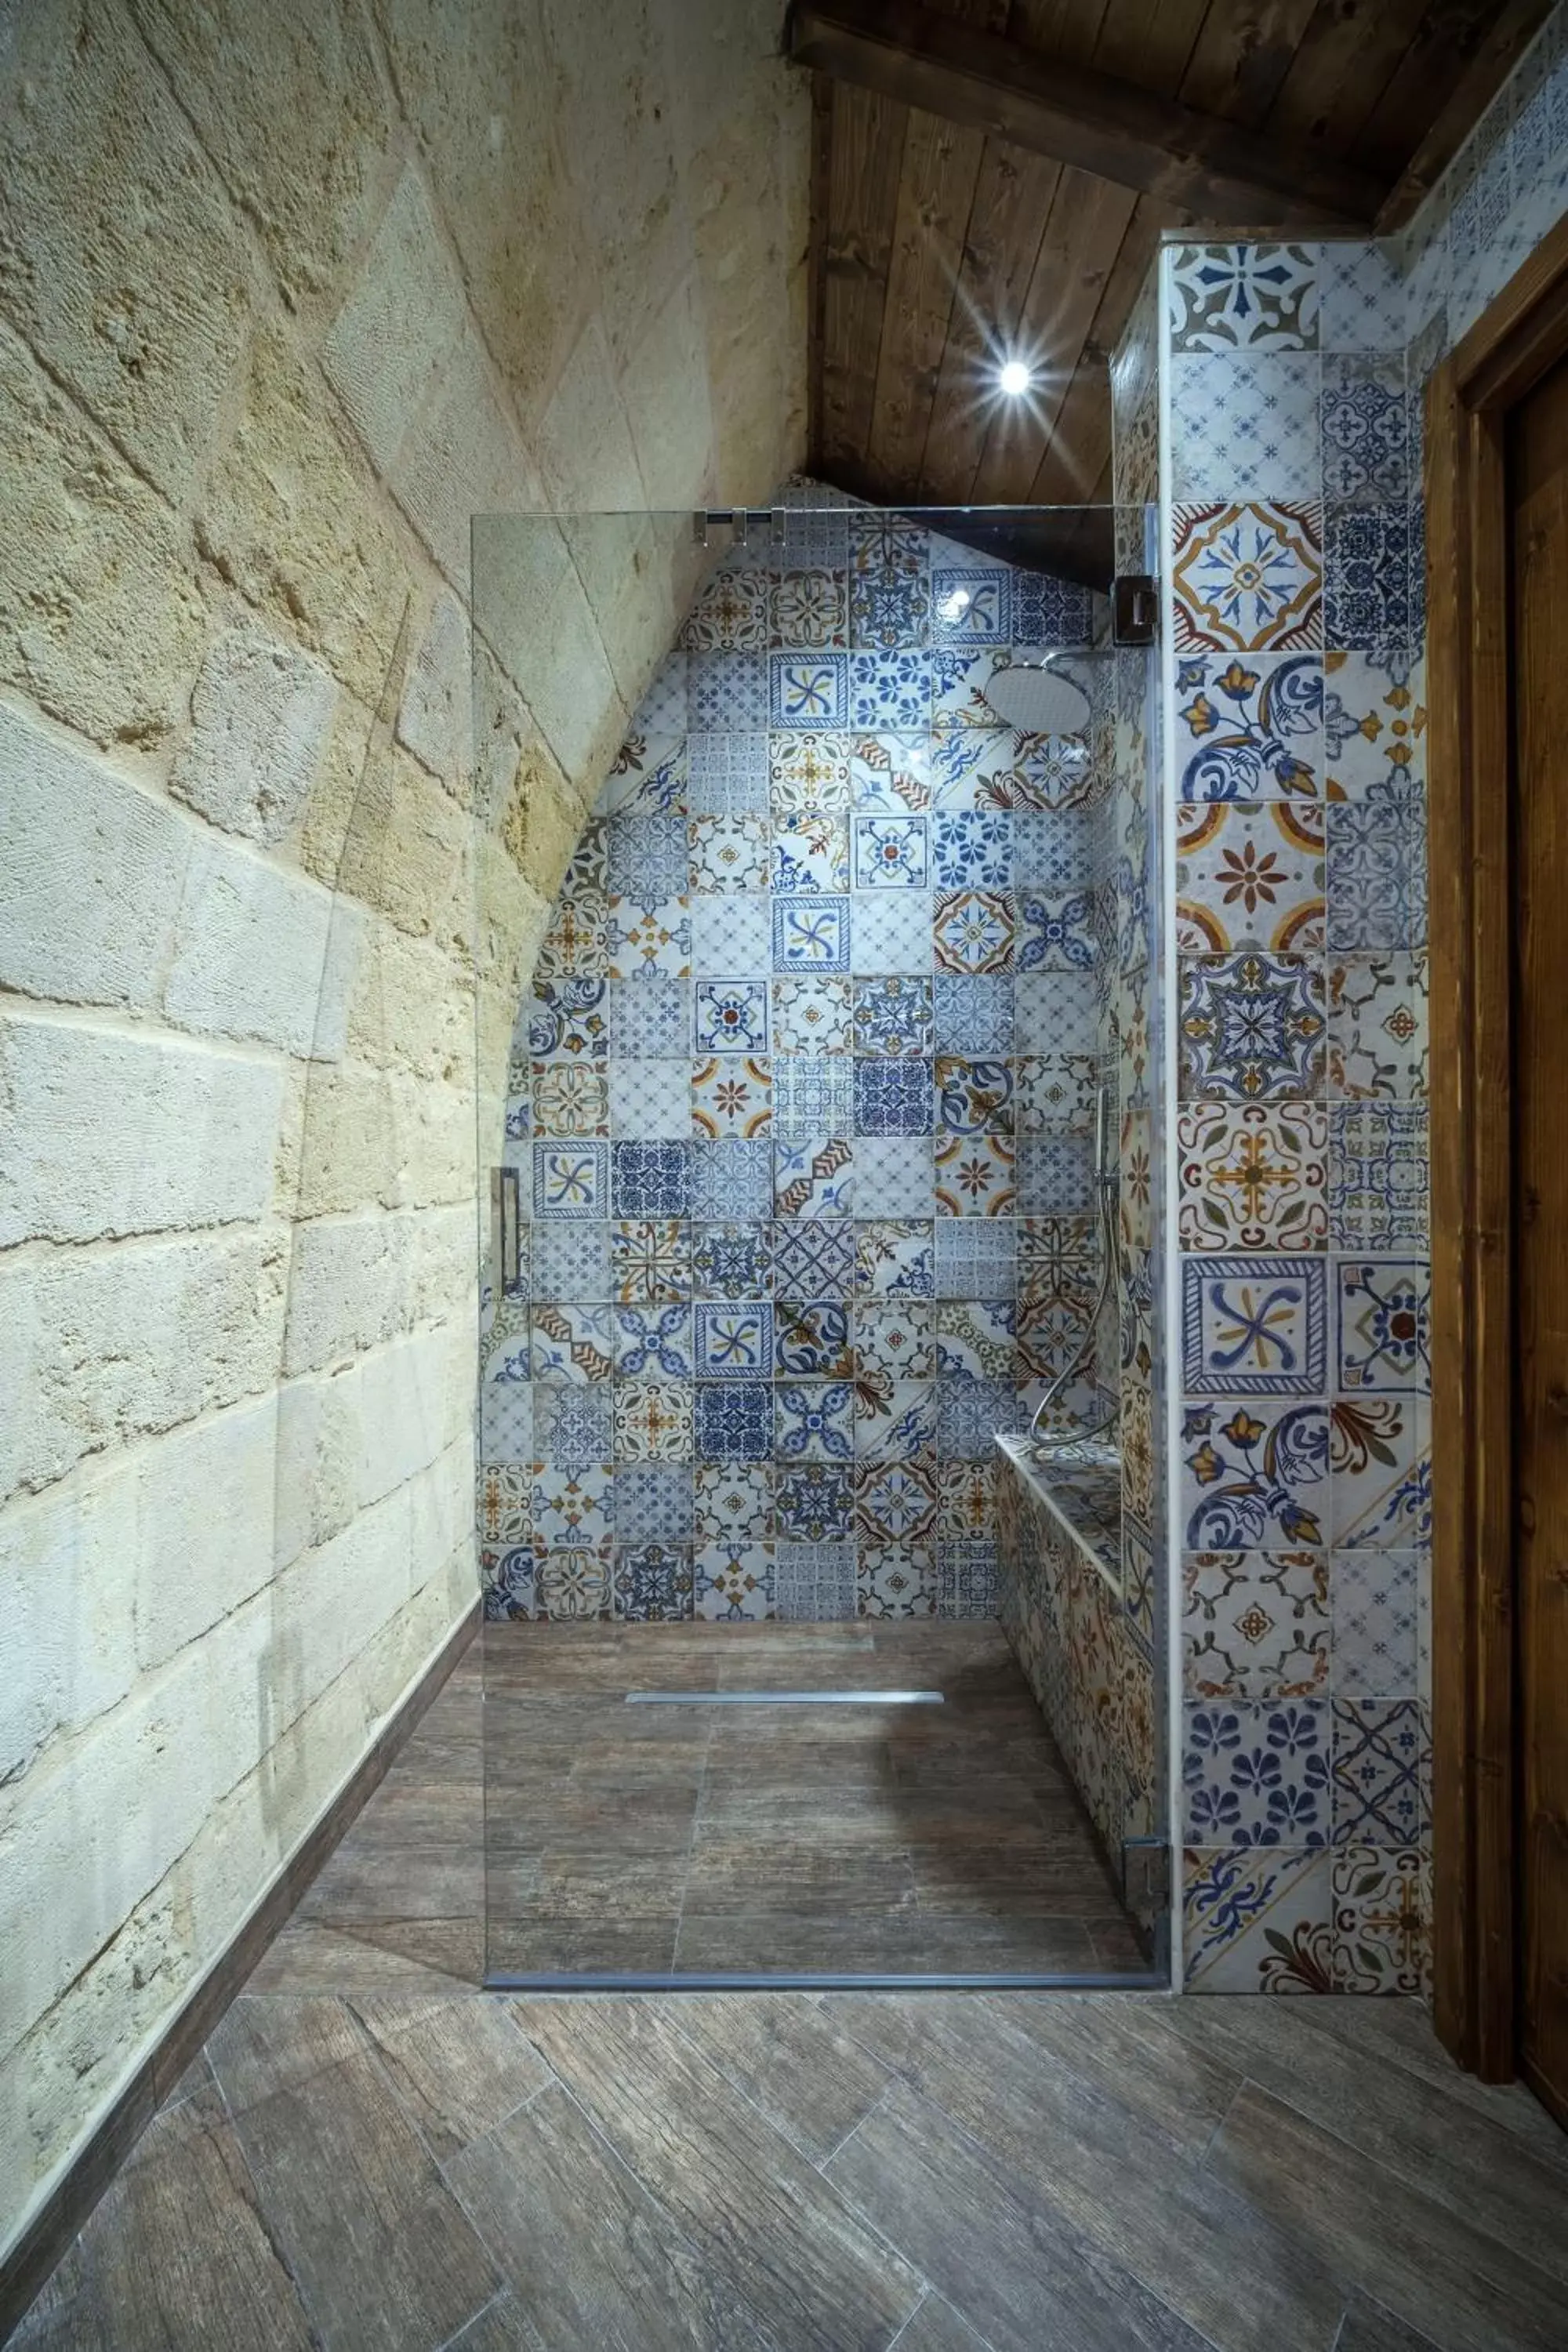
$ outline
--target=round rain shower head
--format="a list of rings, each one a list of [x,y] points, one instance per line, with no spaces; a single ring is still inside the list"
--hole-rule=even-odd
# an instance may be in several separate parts
[[[1088,695],[1073,678],[1047,660],[1037,662],[1016,662],[997,671],[984,689],[983,697],[1004,724],[1021,734],[1054,736],[1080,735],[1089,722],[1091,710]]]

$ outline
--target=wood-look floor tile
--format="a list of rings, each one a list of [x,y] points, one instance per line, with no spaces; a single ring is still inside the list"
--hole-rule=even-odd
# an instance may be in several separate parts
[[[1447,2103],[1474,2107],[1495,2124],[1529,2142],[1549,2160],[1568,2163],[1568,2138],[1521,2084],[1487,2084],[1463,2071],[1438,2041],[1426,2006],[1415,1998],[1315,1999],[1302,2005],[1302,2023],[1382,2063],[1397,2064],[1413,2072],[1437,2089]]]
[[[1248,2084],[1238,2095],[1208,2153],[1205,2168],[1363,2291],[1429,2335],[1441,2352],[1560,2352],[1568,2338],[1568,2294],[1561,2284],[1435,2200],[1424,2195],[1271,2095]]]
[[[483,1890],[482,1852],[479,1847],[394,1845],[384,1848],[355,1840],[340,1845],[301,1898],[294,1916],[343,1922],[445,1918],[481,1914]]]
[[[426,1989],[456,1992],[480,1982],[483,1961],[483,1927],[479,1919],[339,1925],[295,1916],[279,1934],[247,1981],[247,1993],[284,1995]]]
[[[935,2291],[930,2292],[897,2341],[897,2352],[990,2352],[984,2341],[961,2315]]]
[[[826,2006],[870,2050],[983,2145],[1003,2168],[1025,2182],[1071,2232],[1127,2269],[1221,2352],[1327,2352],[1344,2299],[1340,2279],[1324,2253],[1300,2242],[1176,2152],[1170,2140],[1105,2090],[1064,2069],[1009,2021],[1010,2007],[999,1997],[982,2005],[959,1995],[901,2000],[847,1994],[829,1997]]]
[[[674,2025],[661,2004],[518,2002],[515,2011],[525,2031],[594,2123],[693,2244],[714,2276],[767,2316],[767,2338],[798,2352],[886,2345],[916,2306],[923,2284]]]
[[[687,1850],[658,1848],[649,1853],[587,1851],[552,1846],[533,1853],[502,1848],[491,1852],[486,1867],[487,1903],[490,1916],[519,1919],[540,1913],[584,1922],[646,1919],[672,1916],[679,1911],[687,1865]]]
[[[516,2299],[505,2290],[443,2348],[443,2352],[539,2352],[540,2337],[527,2323]]]
[[[679,1913],[673,1909],[662,1914],[595,1918],[539,1912],[510,1917],[493,1912],[487,1927],[487,1960],[489,1976],[662,1973],[674,1966]]]
[[[312,2352],[316,2343],[295,2284],[274,2247],[240,2144],[211,2083],[154,2119],[137,2145],[136,2158],[113,2181],[11,2341],[20,2352]]]
[[[375,2347],[404,2352],[441,2346],[493,2297],[501,2281],[395,2099],[357,2025],[340,2002],[277,2002],[251,1998],[235,2003],[207,2045],[275,2242],[288,2263],[313,2325],[332,2352]]]
[[[439,2165],[447,2161],[536,2094],[550,2078],[548,2070],[500,2001],[394,1995],[353,1998],[348,2005],[374,2043],[397,2098]]]
[[[829,2156],[872,2106],[889,2080],[888,2070],[831,2021],[817,2001],[806,1994],[747,1993],[682,1998],[667,2005],[673,2021],[763,2116],[816,2163]]]
[[[831,1815],[818,1835],[766,1835],[702,1824],[699,1828],[685,1874],[686,1902],[694,1914],[714,1917],[740,1914],[756,1917],[780,1911],[803,1918],[819,1915],[884,1915],[915,1907],[915,1885],[909,1855],[900,1845],[833,1840]]]
[[[1352,2297],[1332,2352],[1437,2352],[1430,2338],[1396,2318],[1393,2314],[1358,2292]]]
[[[952,1916],[931,1914],[916,1907],[882,1915],[796,1916],[789,1914],[706,1916],[688,1910],[680,1918],[676,1965],[689,1974],[741,1971],[895,1976],[905,1974],[1089,1974],[1095,1966],[1092,1944],[1080,1920],[1016,1914],[1001,1919],[973,1914]]]
[[[1192,2045],[1167,2023],[1174,2000],[1120,2003],[1096,1995],[1043,1992],[1008,2007],[1007,2026],[1026,2038],[1047,2061],[1117,2102],[1188,2158],[1201,2158],[1242,2084],[1241,2061],[1229,2062],[1222,2047],[1212,2052]]]
[[[1041,2203],[1026,2177],[1010,2172],[936,2107],[897,2083],[825,2168],[826,2176],[937,2288],[998,2352],[1205,2352],[1205,2340],[1103,2252]]]
[[[1526,2258],[1568,2283],[1568,2141],[1550,2155],[1536,2150],[1479,2112],[1455,2106],[1436,2086],[1397,2065],[1380,2064],[1313,2032],[1296,2013],[1307,2004],[1292,2001],[1288,2015],[1274,2020],[1256,1999],[1218,1997],[1171,2001],[1159,2011],[1160,2029],[1231,2065],[1352,2148]],[[1155,2012],[1144,2010],[1138,2020],[1147,2025]]]

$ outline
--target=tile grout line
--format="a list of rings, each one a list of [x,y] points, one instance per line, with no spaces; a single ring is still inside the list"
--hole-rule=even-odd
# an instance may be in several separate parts
[[[300,2310],[316,2352],[326,2352],[327,2340],[319,2328],[303,2284],[279,2238],[275,2225],[264,2201],[262,2191],[247,2149],[237,2116],[216,2060],[211,2055],[207,2042],[201,2047],[207,2055],[209,2070],[235,2141],[235,2146],[253,2191],[255,2214],[268,2245],[294,2291]],[[344,2008],[342,1996],[332,1996]]]

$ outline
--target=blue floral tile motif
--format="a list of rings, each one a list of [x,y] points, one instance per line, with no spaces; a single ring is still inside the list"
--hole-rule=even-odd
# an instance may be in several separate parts
[[[613,1480],[613,1509],[616,1538],[622,1543],[650,1541],[688,1543],[693,1538],[694,1513],[692,1472],[689,1467],[638,1465],[616,1468]]]
[[[700,1225],[693,1235],[692,1260],[694,1295],[700,1299],[747,1301],[769,1295],[773,1288],[773,1263],[766,1228],[747,1224],[719,1224]]]
[[[1170,259],[1170,326],[1173,349],[1226,352],[1241,350],[1315,351],[1319,344],[1320,292],[1317,260],[1310,247],[1272,242],[1183,246]]]
[[[921,1216],[931,1205],[933,1181],[932,1151],[929,1137],[869,1138],[855,1137],[855,1156],[858,1198],[864,1202],[874,1203],[887,1215],[899,1219]]]
[[[484,1617],[488,1622],[528,1621],[537,1613],[536,1583],[536,1556],[531,1547],[516,1546],[505,1549],[485,1549],[481,1554]]]
[[[1012,1379],[1016,1364],[1015,1336],[1016,1311],[1011,1300],[949,1302],[937,1310],[936,1360],[938,1371],[944,1376],[969,1380]]]
[[[775,1130],[773,1144],[774,1210],[779,1218],[823,1219],[847,1217],[853,1213],[853,1150],[847,1139],[819,1134]]]
[[[815,810],[791,809],[774,817],[771,887],[775,897],[797,898],[846,892],[849,886],[849,860],[845,818]]]
[[[1384,1847],[1424,1845],[1430,1836],[1430,1744],[1418,1702],[1413,1698],[1335,1700],[1333,1706],[1333,1841],[1337,1844],[1363,1842]]]
[[[702,1303],[695,1308],[697,1370],[700,1377],[739,1381],[771,1377],[773,1352],[773,1308],[770,1305],[752,1303],[742,1305]]]
[[[853,969],[856,975],[923,975],[931,970],[933,957],[932,901],[929,892],[900,889],[857,893],[853,902]]]
[[[1087,1132],[1044,1129],[1026,1131],[1017,1140],[1016,1164],[1018,1211],[1029,1218],[1079,1213],[1089,1210],[1093,1199],[1093,1141]]]
[[[1425,793],[1419,782],[1392,764],[1355,802],[1331,802],[1327,811],[1328,945],[1333,950],[1419,949],[1426,940],[1426,823]]]
[[[774,1458],[783,1463],[819,1460],[849,1462],[853,1457],[854,1390],[849,1382],[796,1382],[779,1385],[775,1391]]]
[[[841,653],[810,653],[784,652],[769,655],[769,722],[773,727],[818,730],[845,728],[848,715],[848,656]]]
[[[1324,495],[1330,501],[1369,502],[1404,499],[1407,489],[1407,426],[1403,359],[1335,353],[1322,362],[1321,417]]]
[[[607,1050],[607,980],[595,975],[563,974],[535,980],[529,1012],[528,1045],[530,1054],[534,1060],[601,1057]]]
[[[932,820],[932,868],[935,886],[942,889],[974,888],[1005,890],[1011,887],[1014,874],[1013,818],[1005,809],[941,810]]]
[[[930,1055],[932,1047],[933,1027],[932,983],[924,976],[888,977],[856,982],[853,1003],[853,1042],[857,1054],[895,1057]]]
[[[764,1054],[768,1050],[768,989],[764,981],[698,980],[695,988],[693,1044],[699,1053]]]
[[[934,1294],[935,1262],[933,1227],[930,1219],[863,1221],[856,1226],[856,1290],[860,1297],[880,1298],[931,1298]]]
[[[992,1459],[996,1434],[1015,1432],[1027,1416],[1021,1414],[1016,1390],[1012,1381],[947,1377],[938,1381],[938,1453],[942,1460],[984,1462]]]
[[[1184,1380],[1189,1394],[1315,1394],[1325,1389],[1327,1370],[1327,1270],[1324,1264],[1297,1257],[1189,1258],[1182,1266]]]
[[[765,813],[768,806],[768,745],[764,721],[752,731],[691,732],[689,739],[690,814],[697,816]]]
[[[820,1543],[780,1541],[776,1548],[775,1582],[776,1613],[779,1619],[817,1622],[846,1620],[856,1615],[856,1549],[852,1543]]]
[[[1015,970],[1019,973],[1051,971],[1094,971],[1100,961],[1096,898],[1092,890],[1056,893],[1027,889],[1018,893]]]
[[[688,688],[689,724],[693,730],[744,730],[763,729],[769,724],[767,657],[762,654],[730,651],[693,652],[689,657]]]
[[[1000,1576],[999,1548],[994,1540],[967,1540],[939,1544],[937,1553],[936,1603],[938,1617],[948,1620],[988,1619],[996,1613]]]
[[[931,642],[941,645],[1005,646],[1012,639],[1011,574],[1005,567],[931,567]]]
[[[543,1465],[534,1465],[529,1496],[530,1536],[537,1549],[547,1550],[582,1547],[600,1549],[611,1540],[614,1513],[612,1471],[606,1463],[578,1470],[558,1470]]]
[[[1175,641],[1180,650],[1246,653],[1313,651],[1323,644],[1321,514],[1317,500],[1258,500],[1173,506],[1170,572],[1173,593]]]
[[[658,972],[642,972],[628,980],[611,982],[608,995],[607,1039],[610,1056],[623,1060],[678,1058],[689,1050],[691,992],[689,981]]]
[[[847,1297],[856,1286],[856,1245],[854,1226],[847,1223],[805,1220],[776,1223],[772,1228],[771,1245],[776,1293],[783,1297]]]
[[[853,1093],[849,1055],[817,1053],[777,1055],[773,1063],[773,1108],[775,1124],[782,1128],[807,1129],[826,1134],[847,1133],[852,1117]]]
[[[1411,547],[1408,511],[1404,500],[1369,505],[1330,505],[1325,515],[1325,622],[1327,645],[1336,648],[1369,648],[1385,642],[1408,640],[1412,627],[1409,577]]]
[[[770,1140],[697,1141],[691,1149],[691,1215],[703,1221],[738,1222],[768,1217],[773,1206],[773,1149]]]
[[[936,1297],[946,1299],[986,1298],[1013,1295],[1016,1271],[1016,1227],[1013,1218],[984,1220],[938,1218],[935,1227]]]
[[[690,1309],[683,1306],[617,1307],[616,1309],[615,1372],[618,1377],[687,1380],[694,1376]]]
[[[861,1547],[928,1544],[936,1531],[938,1469],[931,1438],[921,1452],[883,1454],[875,1446],[863,1446],[856,1473],[857,1523]],[[899,1383],[903,1387],[931,1386],[927,1383]],[[933,1415],[934,1408],[927,1402],[927,1415]]]
[[[929,656],[922,650],[908,647],[894,651],[857,652],[850,656],[849,723],[855,728],[879,731],[913,732],[926,729],[930,719],[931,681]]]
[[[695,1445],[700,1463],[739,1464],[769,1460],[773,1452],[773,1390],[766,1381],[748,1382],[700,1381],[695,1391]]]
[[[1222,1703],[1187,1707],[1183,1763],[1184,1833],[1191,1845],[1318,1847],[1329,1844],[1332,1824],[1328,1709],[1324,1701],[1300,1700],[1266,1703]]]
[[[773,1318],[777,1373],[800,1378],[850,1378],[854,1370],[849,1309],[842,1301],[827,1300],[780,1303]]]
[[[1368,1550],[1336,1554],[1332,1570],[1332,1664],[1336,1696],[1385,1699],[1415,1696],[1417,1685],[1419,1591],[1425,1565],[1422,1556],[1414,1552]]]
[[[1013,1064],[1007,1059],[986,1060],[945,1055],[935,1062],[935,1079],[940,1123],[945,1130],[961,1134],[1012,1131],[1015,1120]]]
[[[609,1146],[602,1142],[545,1142],[532,1145],[532,1192],[534,1218],[541,1220],[602,1220],[609,1209]]]
[[[613,1371],[617,1335],[610,1306],[544,1301],[533,1306],[531,1333],[532,1378],[545,1382],[578,1382],[610,1379]],[[527,1378],[528,1348],[522,1357],[523,1370],[510,1376]],[[506,1377],[491,1370],[490,1377]]]
[[[554,1622],[591,1620],[607,1615],[611,1605],[612,1552],[607,1545],[602,1548],[572,1547],[536,1553],[537,1616]]]
[[[854,1061],[854,1129],[858,1136],[928,1135],[933,1127],[931,1065],[922,1058],[876,1058],[860,1055]]]
[[[982,1056],[1006,1055],[1012,1052],[1014,1037],[1014,992],[1009,979],[989,976],[973,978],[942,971],[935,979],[935,1044],[940,1052]]]
[[[1424,1261],[1342,1260],[1337,1265],[1338,1300],[1336,1384],[1341,1391],[1426,1393],[1430,1391],[1430,1266]]]
[[[616,1547],[611,1595],[615,1616],[627,1622],[688,1621],[693,1613],[693,1585],[690,1546],[656,1543]]]
[[[531,1384],[518,1382],[485,1383],[480,1386],[480,1444],[482,1458],[488,1464],[521,1464],[533,1459],[537,1450],[535,1440],[534,1391]]]
[[[532,1238],[534,1284],[540,1297],[597,1302],[611,1297],[609,1225],[601,1222],[579,1223],[555,1222],[541,1224]]]
[[[1324,746],[1323,663],[1316,654],[1281,657],[1192,656],[1178,662],[1176,729],[1182,761],[1180,798],[1190,803],[1242,801],[1321,794]]]
[[[936,1382],[930,1381],[889,1379],[874,1375],[860,1379],[856,1387],[855,1447],[858,1460],[882,1463],[915,1463],[930,1457],[937,1439]]]
[[[1077,807],[1047,813],[1023,809],[1013,813],[1014,869],[1016,884],[1058,890],[1087,887],[1094,879],[1101,860],[1096,832],[1100,824],[1100,812]]]
[[[618,1218],[685,1218],[691,1213],[691,1146],[684,1142],[617,1142],[613,1145],[613,1191],[615,1215]]]
[[[910,571],[886,566],[855,571],[850,583],[850,631],[854,646],[863,648],[917,650],[927,646],[930,631],[929,583],[922,563]]]
[[[875,814],[852,818],[854,882],[857,889],[924,889],[928,881],[928,823],[924,817]]]
[[[1179,1035],[1183,1097],[1242,1101],[1279,1098],[1317,1100],[1323,1091],[1327,1023],[1324,975],[1321,965],[1302,958],[1253,954],[1183,958],[1179,974]]]
[[[1012,578],[1012,633],[1014,644],[1035,648],[1089,646],[1093,631],[1091,592],[1078,583],[1051,578],[1045,574],[1017,571]]]
[[[687,892],[689,859],[685,816],[639,814],[614,817],[606,828],[608,887],[611,893],[635,898],[648,905],[676,899]]]
[[[854,1474],[850,1468],[826,1462],[811,1462],[777,1472],[775,1486],[775,1507],[779,1536],[816,1543],[850,1540],[855,1533]]]
[[[540,1459],[554,1468],[579,1469],[607,1462],[611,1457],[611,1392],[609,1384],[573,1387],[538,1385],[533,1390],[534,1434]]]
[[[774,1551],[771,1541],[747,1544],[731,1539],[699,1547],[694,1553],[694,1613],[700,1621],[733,1622],[766,1621],[774,1615]]]
[[[1012,971],[1016,910],[1011,892],[965,889],[937,894],[933,912],[933,929],[938,969],[963,974],[1005,973]]]
[[[1188,1404],[1183,1411],[1180,1451],[1182,1465],[1181,1517],[1183,1549],[1200,1551],[1321,1547],[1327,1539],[1330,1426],[1324,1404],[1255,1405],[1250,1400]]]
[[[781,899],[774,903],[773,913],[773,964],[780,973],[847,973],[849,970],[850,906],[848,897],[823,896]]]
[[[1331,1247],[1377,1254],[1426,1247],[1428,1233],[1428,1175],[1427,1114],[1426,1106],[1356,1100],[1330,1106],[1329,1209]]]
[[[1183,1930],[1184,1982],[1195,1991],[1251,1994],[1326,1990],[1332,1905],[1329,1849],[1242,1846],[1188,1848],[1184,1854]]]

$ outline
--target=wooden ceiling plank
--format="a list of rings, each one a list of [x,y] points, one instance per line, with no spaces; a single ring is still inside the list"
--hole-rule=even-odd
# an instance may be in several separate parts
[[[1405,64],[1430,0],[1376,0],[1375,7],[1346,9],[1342,0],[1319,0],[1263,128],[1266,133],[1294,142],[1332,145],[1337,152],[1352,157],[1387,189],[1417,132],[1414,130],[1373,165],[1363,152],[1362,130],[1391,81],[1405,88]]]
[[[961,22],[912,0],[795,0],[790,21],[790,53],[799,61],[1187,209],[1216,225],[1354,226],[1370,221],[1384,189],[1326,152],[1251,133],[1117,77],[1024,49],[1018,43]]]
[[[833,109],[836,86],[827,76],[813,75],[807,276],[807,463],[813,466],[820,460],[826,317],[826,246],[833,153]]]
[[[1129,221],[1053,433],[1044,448],[1027,495],[1032,501],[1058,503],[1093,497],[1093,489],[1083,487],[1110,458],[1111,440],[1109,363],[1154,258],[1167,218],[1146,199]]]
[[[1039,391],[995,411],[974,483],[973,497],[983,502],[1018,503],[1026,499],[1039,460],[1072,379],[1135,205],[1131,193],[1090,175],[1064,170],[1037,261],[1019,331],[1020,351],[1034,357],[1042,380]]]
[[[970,496],[995,399],[994,369],[1011,351],[1062,167],[998,141],[987,141],[975,191],[945,350],[921,461],[921,494],[940,503],[963,504]]]
[[[1258,129],[1265,121],[1287,77],[1318,0],[1212,0],[1180,89],[1182,99],[1207,112]]]
[[[1385,234],[1405,226],[1435,184],[1549,15],[1553,0],[1505,0],[1505,5],[1485,10],[1479,39],[1440,109],[1430,117],[1424,133],[1386,200],[1376,226]]]
[[[917,482],[959,278],[963,241],[985,142],[980,133],[920,110],[910,110],[879,357],[867,465],[871,478],[906,491]]]
[[[842,84],[836,88],[824,257],[824,341],[821,404],[817,431],[818,463],[826,469],[862,464],[871,428],[888,272],[891,257],[908,110],[889,100]]]

